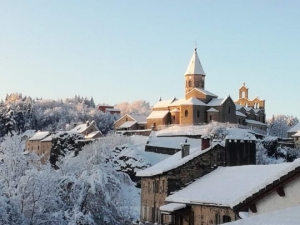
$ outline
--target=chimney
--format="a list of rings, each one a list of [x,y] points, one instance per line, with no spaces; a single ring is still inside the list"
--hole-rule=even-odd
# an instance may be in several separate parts
[[[202,136],[201,137],[201,150],[204,150],[210,147],[210,137],[205,135],[204,135]]]
[[[187,143],[187,139],[185,142],[186,143],[181,143],[181,158],[183,158],[189,155],[190,153],[190,144]]]

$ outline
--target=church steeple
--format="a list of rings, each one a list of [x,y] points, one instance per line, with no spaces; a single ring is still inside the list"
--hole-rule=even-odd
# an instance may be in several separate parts
[[[198,88],[203,89],[205,88],[204,84],[206,74],[205,73],[202,66],[197,53],[197,48],[195,48],[194,52],[191,59],[186,72],[185,75],[185,83],[186,81],[185,89],[185,93],[189,92],[190,91],[194,88]]]
[[[197,52],[197,48],[195,48],[194,52],[191,59],[186,72],[185,75],[189,74],[193,74],[204,75],[204,76],[206,75],[204,71],[198,56]]]

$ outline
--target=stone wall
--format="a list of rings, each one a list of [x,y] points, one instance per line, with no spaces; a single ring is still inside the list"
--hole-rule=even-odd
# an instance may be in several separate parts
[[[141,221],[160,222],[161,220],[161,216],[159,208],[160,206],[165,204],[164,200],[171,193],[180,189],[186,186],[191,182],[200,177],[214,170],[219,165],[224,165],[225,159],[225,150],[223,146],[217,145],[212,149],[192,159],[185,164],[178,167],[163,174],[158,175],[150,177],[142,177],[141,182]]]

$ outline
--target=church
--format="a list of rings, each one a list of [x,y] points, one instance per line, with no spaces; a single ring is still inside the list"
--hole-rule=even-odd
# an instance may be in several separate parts
[[[251,100],[248,99],[248,88],[243,84],[239,91],[240,93],[240,97],[237,101],[233,101],[231,97],[219,98],[216,94],[212,93],[205,89],[205,80],[206,76],[198,56],[196,47],[195,49],[185,74],[185,94],[184,98],[177,99],[177,98],[166,100],[159,99],[159,101],[154,105],[152,113],[147,118],[147,129],[159,130],[163,127],[171,124],[184,125],[195,125],[206,124],[215,121],[223,123],[228,122],[228,123],[239,124],[247,126],[255,127],[262,130],[266,130],[265,119],[265,101],[258,98]]]

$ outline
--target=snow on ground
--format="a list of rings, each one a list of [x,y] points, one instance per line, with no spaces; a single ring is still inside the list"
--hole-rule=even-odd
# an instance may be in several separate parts
[[[231,223],[226,223],[229,225],[299,225],[300,223],[300,206],[295,206],[297,207],[292,207],[282,210],[277,211],[270,213],[260,215],[247,218],[236,221]]]
[[[239,125],[235,124],[222,123],[216,122],[212,122],[212,123],[204,125],[190,125],[186,126],[178,125],[170,125],[168,126],[164,129],[157,131],[157,136],[171,136],[190,135],[209,135],[214,132],[214,130],[221,128],[235,128]]]

